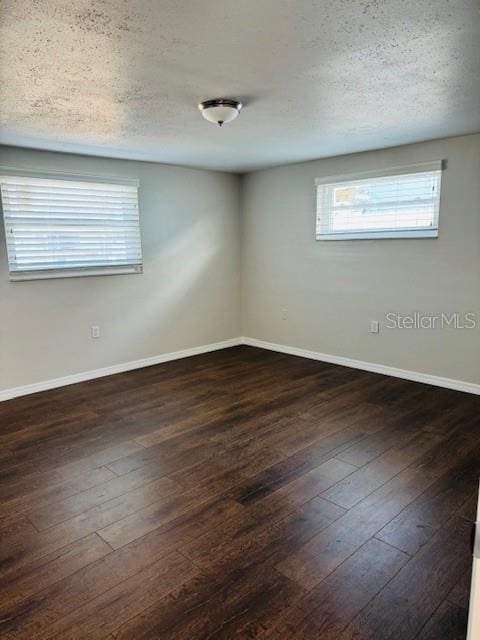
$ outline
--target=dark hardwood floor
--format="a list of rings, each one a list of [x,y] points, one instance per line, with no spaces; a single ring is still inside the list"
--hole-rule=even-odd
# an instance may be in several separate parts
[[[6,639],[213,640],[312,640],[456,640],[465,639],[471,562],[470,539],[480,466],[480,397],[247,347],[236,347],[1,403],[0,637]]]

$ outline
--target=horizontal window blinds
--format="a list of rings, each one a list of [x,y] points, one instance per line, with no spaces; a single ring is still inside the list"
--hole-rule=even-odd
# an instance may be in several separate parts
[[[1,193],[9,266],[12,278],[33,277],[38,274],[84,275],[108,273],[141,271],[142,261],[137,187],[129,185],[7,176],[2,176],[0,180]]]
[[[317,239],[329,239],[329,236],[367,237],[389,237],[415,235],[438,235],[438,222],[441,180],[441,166],[434,169],[388,175],[342,180],[317,184]]]

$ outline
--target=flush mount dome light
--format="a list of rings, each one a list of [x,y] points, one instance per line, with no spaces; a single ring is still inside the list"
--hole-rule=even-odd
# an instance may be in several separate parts
[[[241,102],[231,99],[220,98],[222,99],[213,99],[202,102],[197,106],[205,119],[220,126],[233,120],[238,116],[242,106]]]

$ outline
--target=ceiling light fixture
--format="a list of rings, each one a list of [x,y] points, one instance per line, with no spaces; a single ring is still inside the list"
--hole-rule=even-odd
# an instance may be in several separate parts
[[[205,119],[220,126],[233,120],[238,116],[242,107],[242,103],[236,100],[222,98],[220,99],[211,99],[200,103],[198,107]]]

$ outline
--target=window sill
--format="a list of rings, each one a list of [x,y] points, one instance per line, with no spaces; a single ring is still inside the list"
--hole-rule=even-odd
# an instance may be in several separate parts
[[[394,239],[423,238],[438,238],[438,229],[433,229],[431,230],[422,230],[414,231],[410,230],[402,231],[356,232],[319,234],[316,235],[316,240],[338,241],[341,240]]]
[[[9,278],[11,282],[27,281],[78,277],[83,277],[132,274],[138,274],[143,273],[143,265],[130,265],[130,266],[86,268],[67,269],[35,271],[11,272]]]

